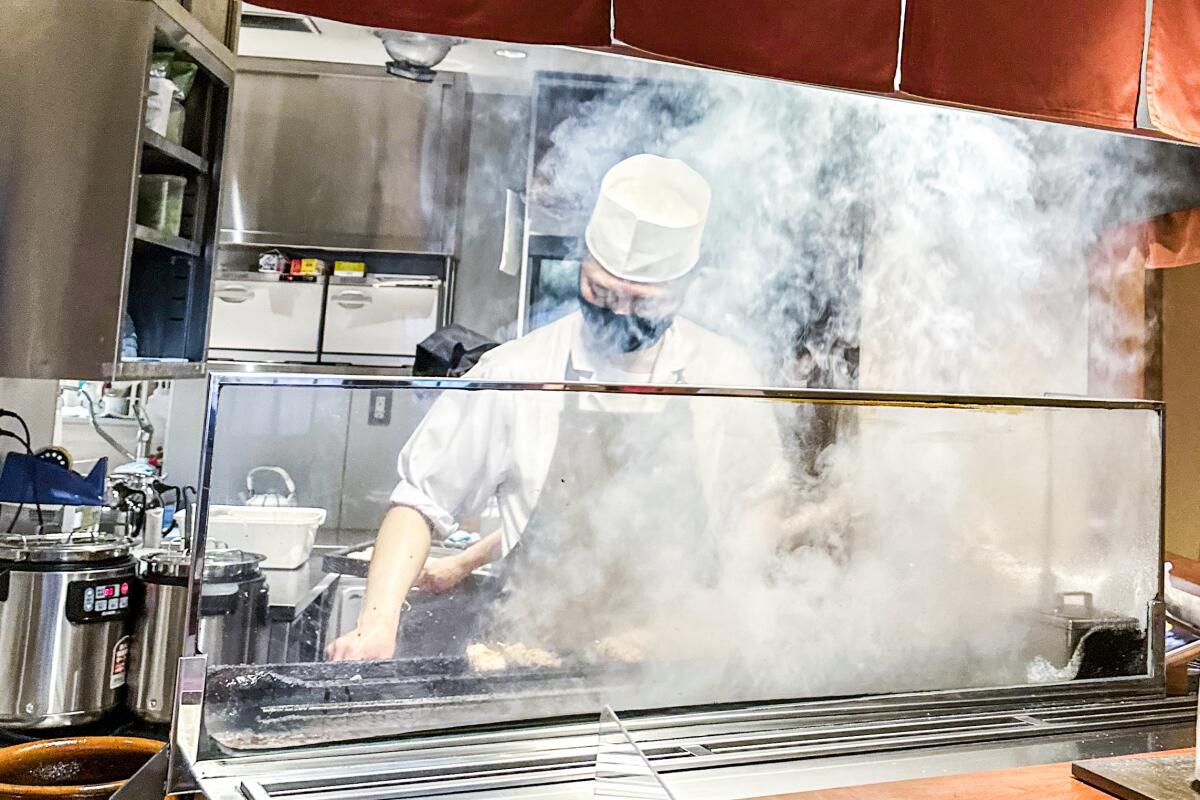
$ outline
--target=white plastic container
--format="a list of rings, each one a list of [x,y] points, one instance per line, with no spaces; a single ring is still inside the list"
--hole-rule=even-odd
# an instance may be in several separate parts
[[[209,508],[207,542],[221,542],[231,547],[265,555],[264,568],[295,569],[305,564],[311,555],[317,530],[325,522],[327,511],[319,508],[238,506],[214,505]]]
[[[175,84],[170,80],[164,77],[149,77],[149,93],[146,100],[145,126],[154,132],[165,137],[168,131],[172,101],[174,96]]]

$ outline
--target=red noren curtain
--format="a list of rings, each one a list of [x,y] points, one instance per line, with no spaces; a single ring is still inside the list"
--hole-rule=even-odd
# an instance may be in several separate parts
[[[908,0],[902,61],[901,91],[920,97],[1062,121],[1129,129],[1134,127],[1145,20],[1145,0]]]
[[[892,92],[900,36],[901,0],[745,0],[734,5],[724,0],[568,0],[558,3],[522,0],[256,0],[273,8],[369,26],[513,42],[602,47],[619,44],[667,59],[802,82],[886,94]],[[1134,128],[1145,27],[1146,0],[906,0],[900,92],[919,98],[1065,122],[1129,130]],[[1145,99],[1152,123],[1173,137],[1200,142],[1200,0],[1154,0],[1146,64]]]
[[[892,92],[900,30],[900,2],[896,0],[747,0],[733,5],[725,0],[614,0],[615,37],[618,41],[647,52],[691,63],[802,82],[877,92]]]
[[[1151,121],[1158,128],[1180,139],[1200,143],[1200,4],[1194,0],[1154,0],[1147,56],[1145,83],[1146,101]]]
[[[587,46],[604,46],[610,43],[610,0],[563,0],[556,2],[541,0],[254,0],[257,4],[301,14],[317,16],[360,25],[446,35],[527,43]]]

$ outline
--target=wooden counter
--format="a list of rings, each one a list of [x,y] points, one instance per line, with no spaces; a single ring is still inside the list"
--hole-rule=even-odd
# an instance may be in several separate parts
[[[1046,765],[867,785],[772,796],[755,800],[1113,800],[1111,795],[1088,786],[1072,777],[1070,763],[1057,763]],[[1194,754],[1194,748],[1152,754],[1157,756]]]
[[[1173,582],[1176,586],[1186,591],[1199,594],[1196,589],[1200,589],[1200,561],[1186,557],[1176,553],[1167,552],[1164,560],[1171,562],[1173,566],[1172,572]]]

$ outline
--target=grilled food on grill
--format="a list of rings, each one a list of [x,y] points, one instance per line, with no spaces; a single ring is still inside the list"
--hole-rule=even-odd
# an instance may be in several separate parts
[[[563,664],[561,658],[546,649],[526,646],[522,643],[485,643],[475,642],[466,647],[466,656],[473,671],[482,672],[502,671],[510,667],[535,667],[540,668],[559,667]]]
[[[511,644],[499,643],[501,651],[510,664],[525,667],[561,667],[562,659],[555,654],[543,648],[529,647],[520,642]]]
[[[466,647],[466,655],[472,670],[478,672],[496,672],[506,670],[507,662],[503,654],[482,643],[472,643]]]
[[[603,658],[624,663],[636,663],[646,660],[647,643],[643,634],[641,632],[606,637],[596,642],[595,649],[596,654]]]

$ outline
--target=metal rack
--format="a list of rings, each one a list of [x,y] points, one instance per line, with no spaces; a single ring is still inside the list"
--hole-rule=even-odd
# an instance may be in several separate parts
[[[103,0],[81,5],[70,0],[17,0],[0,8],[0,23],[14,35],[0,57],[0,66],[18,110],[0,122],[0,135],[17,171],[1,179],[0,192],[6,194],[7,235],[0,244],[0,262],[23,266],[6,274],[7,300],[0,302],[7,333],[0,349],[0,376],[37,378],[116,379],[195,375],[202,360],[216,242],[218,191],[236,58],[175,0]],[[183,143],[174,144],[144,127],[151,54],[157,48],[169,48],[199,68],[187,105]],[[189,180],[184,199],[184,227],[179,236],[166,236],[135,223],[138,186],[140,173],[180,175]],[[139,333],[139,361],[121,358],[122,321],[128,311]],[[79,41],[92,42],[81,54]]]
[[[138,359],[126,359],[119,354],[113,368],[114,378],[185,377],[197,375],[204,360],[216,257],[219,190],[234,72],[232,55],[180,9],[170,9],[177,13],[156,15],[152,48],[167,48],[198,65],[197,79],[186,105],[186,125],[182,142],[177,145],[143,126],[138,131],[139,151],[138,174],[170,174],[186,178],[183,229],[177,237],[135,223],[122,310],[132,317],[138,336]]]

